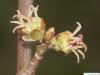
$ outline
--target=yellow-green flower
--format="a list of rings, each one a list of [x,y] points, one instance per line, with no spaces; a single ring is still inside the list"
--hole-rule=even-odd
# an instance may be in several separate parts
[[[77,63],[79,63],[80,59],[79,55],[78,54],[79,52],[82,56],[84,60],[85,59],[85,55],[80,49],[84,48],[84,52],[88,51],[87,50],[87,46],[86,46],[84,42],[83,44],[83,36],[81,34],[77,36],[74,35],[81,29],[81,24],[78,22],[77,21],[78,26],[74,32],[72,33],[68,31],[63,32],[55,36],[50,40],[52,41],[50,41],[53,46],[53,48],[57,51],[61,51],[65,53],[66,54],[70,53],[68,52],[73,52],[77,57]]]
[[[35,7],[32,5],[31,5],[28,10],[28,12],[26,16],[22,15],[20,11],[18,9],[17,11],[17,15],[14,15],[13,18],[17,18],[19,20],[17,21],[11,21],[11,23],[14,23],[19,25],[17,26],[13,29],[13,33],[18,29],[22,30],[21,31],[21,34],[23,34],[22,37],[23,40],[26,41],[38,41],[39,39],[39,41],[43,39],[43,37],[45,30],[45,24],[43,19],[39,17],[37,13],[38,9],[38,5],[37,7]],[[34,16],[31,15],[34,13]]]

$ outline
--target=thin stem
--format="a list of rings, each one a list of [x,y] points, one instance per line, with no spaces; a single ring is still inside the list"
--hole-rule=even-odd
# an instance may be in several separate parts
[[[38,45],[36,50],[37,50],[34,56],[33,57],[31,62],[29,68],[31,68],[32,75],[35,75],[36,71],[37,67],[38,69],[39,64],[44,56],[44,54],[47,50],[47,48],[48,48],[46,44],[40,44],[42,45]]]
[[[21,14],[26,15],[27,15],[28,10],[26,9],[28,9],[30,5],[32,5],[33,0],[18,0],[18,9],[20,10]]]
[[[45,44],[41,44],[37,46],[36,51],[32,59],[31,58],[31,43],[27,42],[25,42],[22,40],[21,39],[22,36],[21,35],[19,30],[18,40],[17,55],[17,71],[16,75],[35,75],[36,70],[39,64],[43,57],[43,55],[46,51],[47,50],[47,46]],[[21,13],[21,14],[26,16],[28,11],[29,10],[27,10],[32,3],[32,0],[19,0],[18,5],[19,3],[18,8]]]
[[[22,68],[21,71],[17,74],[20,75],[35,75],[36,71],[37,67],[38,69],[39,64],[43,57],[45,52],[47,51],[47,45],[43,44],[39,45],[38,45],[35,53],[32,59],[32,60],[28,66],[24,67],[23,66],[23,70]]]
[[[29,64],[31,60],[31,48],[30,43],[24,42],[24,41],[20,39],[21,35],[19,32],[18,37],[17,50],[17,70],[16,74],[18,74],[21,69],[24,67],[22,66],[28,65],[29,65]],[[22,15],[26,15],[28,7],[32,4],[32,0],[18,0],[18,8],[20,11]]]

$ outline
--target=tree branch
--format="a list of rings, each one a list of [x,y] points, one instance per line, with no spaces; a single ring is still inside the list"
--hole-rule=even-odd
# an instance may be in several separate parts
[[[19,72],[17,75],[35,75],[36,71],[37,67],[38,69],[39,64],[43,57],[45,52],[47,51],[47,45],[45,44],[42,44],[38,45],[35,53],[29,65],[28,66],[24,66]]]
[[[17,70],[16,75],[23,67],[24,66],[29,64],[31,60],[31,50],[30,43],[25,42],[19,38],[21,37],[20,32],[18,35],[17,51]],[[18,0],[18,9],[20,10],[21,14],[26,15],[28,7],[32,4],[32,0]]]

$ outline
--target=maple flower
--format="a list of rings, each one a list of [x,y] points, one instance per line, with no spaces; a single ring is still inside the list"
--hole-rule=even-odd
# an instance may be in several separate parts
[[[66,54],[71,53],[69,52],[73,52],[77,57],[77,63],[79,63],[80,59],[79,55],[78,54],[79,52],[82,56],[84,60],[85,58],[85,54],[80,50],[83,48],[84,48],[84,52],[88,51],[87,50],[87,46],[86,46],[84,42],[83,44],[83,38],[82,34],[81,34],[77,36],[74,35],[77,34],[77,31],[78,33],[81,28],[81,24],[79,22],[75,22],[79,25],[78,26],[74,32],[72,34],[70,31],[66,31],[58,34],[59,35],[56,35],[52,38],[50,42],[51,42],[51,43],[54,47],[53,48],[57,51],[61,51],[65,53]]]
[[[45,24],[43,19],[39,17],[37,13],[39,5],[35,7],[32,5],[31,5],[28,10],[28,12],[26,16],[22,15],[20,11],[18,10],[17,9],[17,14],[13,16],[13,19],[16,18],[19,20],[17,21],[11,21],[9,22],[19,25],[17,26],[13,29],[13,33],[15,33],[16,30],[20,29],[22,34],[24,34],[22,36],[22,40],[27,41],[35,41],[39,40],[39,41],[43,39],[43,37],[45,30]],[[34,16],[31,15],[34,13]]]

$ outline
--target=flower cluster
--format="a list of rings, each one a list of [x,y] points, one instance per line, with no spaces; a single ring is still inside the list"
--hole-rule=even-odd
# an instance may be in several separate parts
[[[85,54],[79,49],[83,49],[84,47],[84,52],[88,51],[87,50],[87,46],[83,43],[83,38],[82,34],[81,34],[77,36],[75,36],[79,31],[81,28],[81,24],[78,22],[76,22],[78,26],[74,32],[73,33],[69,31],[67,31],[60,33],[56,35],[55,34],[54,35],[55,31],[54,27],[52,27],[47,30],[45,30],[45,24],[43,19],[39,17],[37,13],[38,9],[39,6],[33,7],[35,6],[31,5],[28,10],[28,12],[26,16],[22,15],[20,11],[18,9],[17,11],[17,15],[15,15],[14,14],[13,19],[15,18],[19,19],[16,21],[12,21],[10,22],[15,24],[19,25],[17,26],[13,29],[13,34],[16,30],[20,29],[22,34],[23,34],[22,36],[22,40],[27,41],[39,41],[39,42],[51,45],[51,47],[55,49],[57,51],[61,51],[65,53],[66,54],[70,53],[68,52],[73,52],[77,57],[77,63],[79,63],[80,59],[79,55],[78,54],[79,52],[82,56],[84,60],[85,56]],[[34,16],[31,15],[34,13]]]
[[[78,54],[79,52],[82,56],[84,60],[85,59],[85,55],[80,49],[84,48],[84,52],[88,51],[87,50],[87,46],[86,46],[84,42],[83,44],[83,38],[82,34],[81,34],[77,36],[74,35],[78,33],[77,32],[81,29],[81,24],[79,22],[75,22],[79,25],[78,26],[74,32],[72,34],[70,31],[66,31],[58,34],[59,35],[56,35],[52,38],[50,42],[51,42],[52,46],[53,44],[56,51],[61,51],[65,53],[65,54],[69,54],[67,53],[72,52],[76,55],[77,59],[77,63],[79,63],[80,59],[79,55]]]
[[[45,30],[45,24],[43,19],[39,17],[37,13],[38,9],[39,6],[33,7],[35,6],[31,5],[28,10],[28,12],[26,16],[22,15],[18,9],[17,11],[17,15],[15,15],[14,14],[13,19],[16,18],[19,20],[17,21],[11,21],[9,22],[14,23],[18,25],[19,26],[16,26],[13,30],[13,34],[16,30],[20,29],[23,35],[22,34],[22,39],[25,41],[33,41],[42,40],[43,38],[43,37]],[[34,11],[34,18],[32,15]]]

